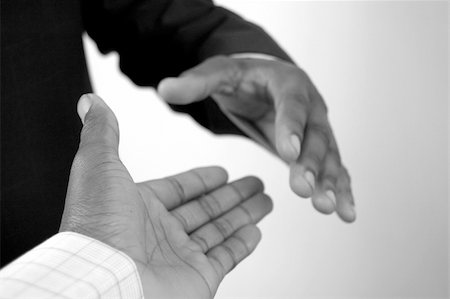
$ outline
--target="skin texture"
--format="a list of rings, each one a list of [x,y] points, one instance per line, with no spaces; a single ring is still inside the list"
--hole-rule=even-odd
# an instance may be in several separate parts
[[[335,211],[344,222],[353,222],[356,216],[349,174],[341,161],[339,150],[327,116],[327,108],[322,97],[306,73],[295,65],[276,60],[247,59],[216,56],[185,72],[176,78],[167,78],[161,81],[158,87],[158,91],[162,98],[169,103],[181,105],[203,100],[210,95],[215,100],[224,112],[242,117],[258,129],[276,150],[279,157],[290,166],[290,188],[298,195],[305,198],[311,197],[313,206],[320,212],[329,214]]]
[[[272,201],[263,191],[262,181],[254,177],[246,177],[228,184],[228,176],[224,169],[217,167],[197,168],[171,177],[139,183],[135,183],[118,156],[119,132],[117,121],[112,111],[101,99],[94,95],[84,95],[78,103],[78,112],[84,124],[80,140],[80,146],[73,163],[60,231],[75,231],[99,240],[126,253],[134,260],[140,275],[146,298],[212,298],[224,276],[253,251],[260,240],[261,234],[255,224],[272,210]]]

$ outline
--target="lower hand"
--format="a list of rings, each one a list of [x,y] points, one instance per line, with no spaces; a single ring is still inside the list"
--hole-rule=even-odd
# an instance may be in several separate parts
[[[211,95],[225,113],[241,117],[254,125],[277,152],[278,156],[290,165],[290,186],[295,193],[302,197],[312,197],[312,203],[317,210],[326,214],[336,211],[343,221],[352,222],[356,217],[349,175],[341,160],[339,150],[328,119],[326,105],[318,91],[306,73],[294,65],[280,61],[273,61],[257,59],[236,59],[225,57],[213,57],[194,68],[183,73],[177,78],[166,78],[158,85],[158,92],[166,102],[180,105],[202,100]]]
[[[272,200],[263,193],[263,185],[257,178],[247,177],[227,184],[227,173],[220,167],[197,168],[171,177],[136,184],[118,157],[119,131],[117,121],[112,111],[101,99],[93,95],[84,95],[78,103],[78,112],[84,124],[81,135],[80,146],[72,166],[64,213],[60,230],[78,232],[99,240],[128,254],[135,262],[141,278],[146,298],[212,298],[224,276],[253,251],[260,240],[260,232],[255,224],[272,210]]]

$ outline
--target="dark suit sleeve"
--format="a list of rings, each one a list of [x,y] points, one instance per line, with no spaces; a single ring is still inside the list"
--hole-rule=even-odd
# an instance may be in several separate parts
[[[85,0],[82,6],[83,20],[86,31],[96,42],[101,52],[106,53],[116,50],[120,57],[120,68],[136,84],[142,86],[156,86],[160,80],[168,76],[176,76],[185,70],[194,66],[211,56],[251,52],[268,54],[290,61],[286,53],[259,27],[245,20],[224,8],[218,7],[208,0]],[[244,135],[221,111],[212,99],[183,106],[170,106],[176,111],[189,113],[195,120],[215,133],[231,133]]]

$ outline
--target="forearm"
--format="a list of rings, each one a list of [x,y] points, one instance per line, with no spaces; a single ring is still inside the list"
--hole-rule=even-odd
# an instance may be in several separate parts
[[[137,85],[156,85],[163,77],[174,76],[212,56],[251,52],[268,54],[286,60],[290,60],[287,54],[275,43],[273,39],[258,26],[223,8],[215,6],[212,1],[204,0],[149,0],[127,1],[123,0],[114,2],[92,1],[83,1],[83,18],[86,30],[91,37],[96,41],[101,51],[105,53],[115,51],[120,54],[121,68]]]
[[[100,50],[105,53],[115,51],[119,53],[121,70],[135,83],[142,86],[156,86],[160,80],[166,77],[176,76],[210,57],[218,55],[229,55],[241,53],[257,53],[270,55],[287,61],[291,61],[287,54],[274,42],[272,38],[259,27],[223,8],[215,6],[211,0],[142,0],[130,2],[122,0],[109,5],[99,1],[85,1],[83,7],[83,15],[87,32],[97,43]],[[234,134],[247,136],[249,132],[234,124],[220,109],[214,101],[208,99],[202,102],[186,105],[170,105],[173,110],[189,114],[201,125],[218,134]]]

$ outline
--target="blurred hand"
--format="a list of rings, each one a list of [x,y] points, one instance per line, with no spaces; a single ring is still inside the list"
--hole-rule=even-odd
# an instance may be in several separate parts
[[[105,102],[94,95],[84,95],[78,103],[78,112],[84,124],[81,135],[80,145],[72,166],[64,213],[60,230],[78,232],[99,240],[128,254],[135,262],[139,271],[146,298],[212,298],[224,276],[253,251],[260,240],[260,230],[254,225],[273,209],[271,199],[263,193],[263,185],[257,178],[249,177],[227,184],[227,173],[220,167],[197,168],[171,177],[136,184],[118,157],[119,131],[115,116]]]
[[[202,100],[209,96],[213,98],[225,113],[235,115],[251,123],[265,138],[277,152],[278,156],[290,165],[290,185],[292,190],[301,197],[312,197],[312,203],[317,210],[326,214],[336,211],[343,221],[352,222],[356,217],[348,172],[341,162],[339,150],[327,117],[327,109],[323,99],[306,73],[294,65],[285,62],[256,59],[238,59],[218,56],[209,59],[196,67],[185,72],[177,78],[166,78],[158,85],[158,92],[168,103],[180,105]]]

